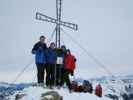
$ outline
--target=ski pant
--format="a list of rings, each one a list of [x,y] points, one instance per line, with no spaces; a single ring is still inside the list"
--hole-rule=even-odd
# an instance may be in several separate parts
[[[55,64],[47,64],[46,69],[46,74],[47,72],[46,79],[46,85],[49,86],[53,86],[54,85],[55,77]]]
[[[62,86],[63,84],[63,78],[64,74],[63,76],[64,71],[64,67],[63,69],[62,65],[56,65],[56,85],[58,86]]]
[[[64,69],[63,82],[66,83],[67,86],[70,90],[71,88],[71,83],[69,78],[69,74],[72,72],[68,71],[70,70]]]
[[[45,66],[47,65],[43,64],[36,64],[37,68],[37,77],[38,83],[44,83],[44,71],[45,73],[44,69],[45,71]]]

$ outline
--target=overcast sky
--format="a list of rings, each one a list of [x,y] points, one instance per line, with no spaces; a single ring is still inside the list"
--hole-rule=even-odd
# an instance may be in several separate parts
[[[65,21],[77,23],[79,26],[79,30],[76,32],[67,28],[63,29],[68,33],[77,41],[99,60],[110,70],[115,73],[129,73],[127,74],[133,73],[133,44],[132,46],[133,40],[133,27],[132,29],[133,23],[133,0],[63,0],[62,16],[62,20]],[[56,17],[55,0],[0,0],[0,70],[9,70],[21,69],[35,57],[30,53],[34,43],[38,41],[39,36],[43,34],[48,38],[50,37],[55,26],[54,24],[39,21],[35,20],[35,14],[37,11],[45,14],[52,17]],[[78,68],[88,68],[88,71],[93,68],[96,70],[100,67],[90,58],[76,45],[62,32],[62,39],[69,49],[70,48],[77,58],[77,62]]]

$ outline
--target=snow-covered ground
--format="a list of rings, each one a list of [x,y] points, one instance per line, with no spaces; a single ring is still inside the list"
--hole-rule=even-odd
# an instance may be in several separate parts
[[[63,95],[63,100],[89,100],[87,99],[92,100],[112,100],[106,97],[104,97],[100,98],[94,95],[95,94],[83,93],[73,93],[75,92],[69,93],[70,92],[66,89],[63,89],[63,88],[59,90],[58,89],[54,89],[54,91],[57,91],[62,97]],[[32,87],[24,89],[22,93],[26,94],[25,98],[24,96],[22,100],[41,100],[41,94],[52,90],[41,88],[43,87]],[[14,98],[13,96],[11,100],[14,100]]]
[[[74,92],[70,93],[66,88],[57,89],[57,88],[51,90],[49,89],[37,86],[33,86],[33,83],[29,84],[25,83],[26,84],[13,84],[3,83],[5,82],[0,83],[0,96],[2,96],[3,95],[8,97],[11,98],[7,100],[15,100],[15,98],[16,94],[20,93],[26,95],[20,100],[40,100],[42,94],[47,92],[50,91],[57,91],[62,97],[63,95],[63,100],[95,100],[115,100],[108,97],[106,96],[109,95],[114,96],[120,98],[121,93],[126,93],[128,94],[126,90],[125,92],[125,86],[129,87],[129,84],[131,84],[133,88],[133,77],[131,76],[127,76],[125,77],[116,77],[117,80],[113,80],[115,79],[111,77],[104,77],[97,79],[91,79],[88,81],[92,82],[94,90],[96,86],[96,85],[100,83],[102,85],[103,91],[103,96],[104,97],[100,98],[94,95],[94,91],[93,94],[85,93],[80,93]],[[82,81],[83,80],[82,78],[78,79],[78,80]],[[126,82],[121,82],[122,80],[126,80]],[[126,99],[122,99],[122,96],[120,100],[124,100]],[[133,99],[129,99],[127,100],[131,100]],[[132,89],[131,92],[133,93]],[[6,99],[1,99],[4,100]]]

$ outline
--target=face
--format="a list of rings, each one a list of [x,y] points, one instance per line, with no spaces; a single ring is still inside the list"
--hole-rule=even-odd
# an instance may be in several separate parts
[[[60,48],[64,51],[66,51],[66,48],[64,47]]]
[[[70,51],[67,51],[67,54],[70,54]]]
[[[50,45],[50,48],[54,49],[55,48],[55,44],[54,43]]]
[[[40,42],[43,43],[45,42],[45,38],[43,36],[41,39],[40,37]]]
[[[63,48],[61,49],[64,51],[67,49]]]

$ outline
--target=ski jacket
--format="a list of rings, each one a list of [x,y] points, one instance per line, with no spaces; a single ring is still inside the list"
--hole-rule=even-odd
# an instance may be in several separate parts
[[[35,54],[35,62],[38,64],[46,64],[46,57],[47,53],[46,50],[47,52],[47,47],[45,43],[37,42],[34,46],[32,50],[32,54]]]
[[[54,49],[49,48],[47,51],[47,63],[52,64],[56,64],[57,57],[56,52],[56,50]]]
[[[75,71],[74,70],[76,66],[75,67],[75,62],[76,60],[74,56],[70,54],[68,54],[65,56],[64,65],[65,69],[67,69],[71,71]]]

